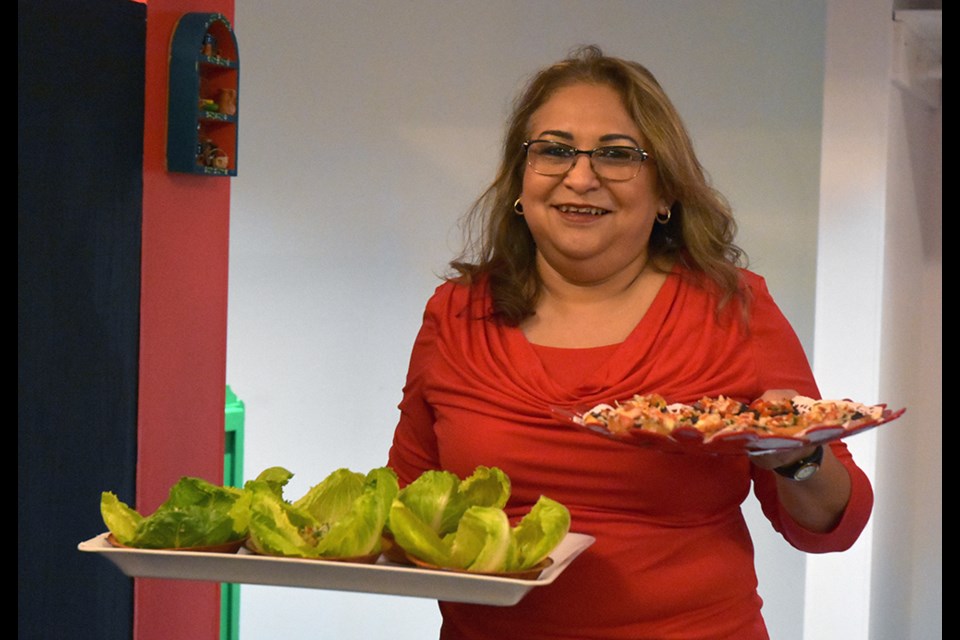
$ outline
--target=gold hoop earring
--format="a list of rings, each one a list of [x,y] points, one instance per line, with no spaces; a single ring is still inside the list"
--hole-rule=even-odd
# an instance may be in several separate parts
[[[517,215],[523,215],[524,211],[523,206],[521,202],[521,198],[519,196],[514,203],[514,210]]]
[[[664,225],[670,222],[672,215],[672,210],[666,207],[661,211],[656,212],[656,219],[657,223]]]

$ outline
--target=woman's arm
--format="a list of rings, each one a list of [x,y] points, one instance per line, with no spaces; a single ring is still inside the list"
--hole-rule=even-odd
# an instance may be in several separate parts
[[[823,446],[823,456],[818,471],[804,480],[794,480],[777,473],[775,469],[809,457],[817,447],[805,447],[800,449],[753,456],[755,491],[765,513],[779,532],[794,546],[804,551],[815,552],[840,551],[849,548],[856,540],[868,520],[872,510],[873,496],[871,485],[865,474],[854,463],[845,445],[837,441]],[[797,394],[792,390],[778,390],[765,393],[762,397],[769,399],[791,397]]]
[[[754,461],[754,490],[766,515],[776,529],[795,547],[804,551],[817,553],[847,550],[856,541],[869,519],[873,503],[873,492],[868,478],[855,463],[843,442],[837,441],[824,446],[824,459],[820,470],[805,482],[791,481],[760,466],[770,461]],[[799,450],[790,457],[802,455]]]
[[[791,518],[804,528],[814,532],[830,532],[839,521],[847,506],[851,491],[851,480],[846,468],[836,457],[830,447],[823,447],[823,456],[818,470],[805,480],[794,480],[775,473],[778,500]],[[812,446],[799,449],[755,456],[750,459],[755,466],[772,471],[779,467],[787,466],[812,455],[817,448]],[[772,390],[763,394],[762,399],[774,401],[792,398],[799,394],[794,390]]]
[[[811,552],[839,551],[848,548],[854,543],[868,520],[872,509],[873,495],[869,480],[854,462],[843,442],[836,442],[824,446],[820,469],[805,481],[790,480],[770,470],[808,456],[815,450],[811,447],[753,457],[755,492],[772,524],[794,547]],[[800,343],[788,322],[771,297],[763,280],[753,281],[754,297],[751,316],[751,342],[758,371],[758,391],[769,390],[760,397],[772,399],[802,395],[820,398],[818,389]]]
[[[423,322],[413,347],[400,407],[400,417],[389,454],[388,464],[397,474],[402,487],[417,478],[423,471],[439,468],[439,455],[433,427],[434,421],[433,411],[425,396],[425,385],[436,342],[436,321],[428,306]]]

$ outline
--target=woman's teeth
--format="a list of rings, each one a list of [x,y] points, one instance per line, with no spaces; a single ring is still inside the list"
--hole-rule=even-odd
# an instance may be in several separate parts
[[[561,212],[566,213],[588,214],[590,215],[599,216],[609,212],[608,210],[600,208],[590,207],[579,207],[564,205],[557,207]]]

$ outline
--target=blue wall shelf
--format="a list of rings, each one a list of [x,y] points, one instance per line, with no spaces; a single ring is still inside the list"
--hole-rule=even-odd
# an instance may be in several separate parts
[[[237,148],[239,117],[239,51],[235,35],[229,21],[221,14],[187,13],[177,22],[171,44],[167,144],[167,171],[210,176],[237,176]]]

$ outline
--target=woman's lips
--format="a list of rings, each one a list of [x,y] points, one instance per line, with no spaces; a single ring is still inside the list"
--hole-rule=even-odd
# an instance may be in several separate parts
[[[611,212],[610,211],[599,207],[576,205],[557,205],[556,207],[561,213],[572,214],[598,216],[604,215]]]

